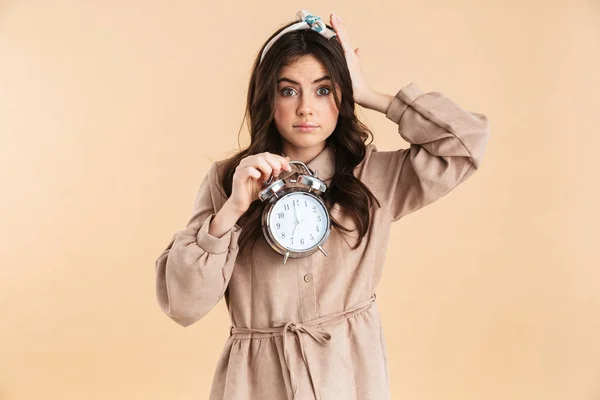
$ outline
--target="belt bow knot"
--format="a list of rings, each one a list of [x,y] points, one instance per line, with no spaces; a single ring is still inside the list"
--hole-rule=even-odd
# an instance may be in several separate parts
[[[297,399],[298,385],[294,378],[292,371],[287,341],[288,331],[295,335],[299,344],[301,355],[308,372],[315,398],[321,399],[321,395],[317,388],[319,386],[314,371],[311,367],[304,348],[304,338],[306,333],[323,346],[328,344],[332,337],[330,333],[322,329],[323,326],[330,326],[341,322],[360,312],[369,308],[376,298],[374,293],[370,298],[359,303],[343,311],[305,322],[298,322],[290,321],[276,327],[257,329],[230,326],[230,335],[254,333],[263,333],[275,335],[283,337],[283,348],[285,363],[292,388],[293,394],[293,399]]]

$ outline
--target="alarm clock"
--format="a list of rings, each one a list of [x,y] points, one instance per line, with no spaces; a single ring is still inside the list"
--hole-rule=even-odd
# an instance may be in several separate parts
[[[307,174],[298,173],[295,179],[290,179],[295,173],[284,179],[279,179],[274,182],[272,174],[268,181],[263,181],[266,187],[258,193],[258,197],[265,204],[261,219],[262,231],[266,241],[271,248],[283,256],[283,264],[285,264],[288,258],[299,258],[306,257],[319,250],[327,257],[328,253],[322,247],[329,237],[331,226],[330,216],[323,199],[323,195],[327,188],[326,184],[318,178],[318,171],[312,171],[301,161],[289,161],[289,164],[297,164],[306,168]]]

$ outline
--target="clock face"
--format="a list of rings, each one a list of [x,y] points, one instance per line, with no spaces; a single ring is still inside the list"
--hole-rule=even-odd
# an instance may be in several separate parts
[[[293,192],[284,196],[276,202],[270,212],[269,221],[270,230],[275,240],[284,247],[293,251],[304,251],[312,248],[317,245],[326,234],[329,222],[326,210],[322,204],[311,195],[301,192]]]

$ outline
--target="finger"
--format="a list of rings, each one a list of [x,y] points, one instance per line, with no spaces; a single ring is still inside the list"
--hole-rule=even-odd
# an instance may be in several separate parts
[[[264,181],[267,181],[270,177],[272,172],[272,168],[270,164],[265,160],[263,156],[257,156],[253,162],[252,166],[260,171],[261,171],[262,176],[261,176]]]
[[[263,153],[263,157],[268,164],[269,164],[272,169],[272,173],[273,177],[277,177],[280,175],[282,168],[288,171],[292,171],[289,165],[288,159],[273,153],[266,152]]]
[[[245,178],[251,178],[255,180],[258,180],[261,176],[261,172],[255,168],[253,167],[247,167],[244,172],[248,176]]]
[[[233,177],[233,185],[245,184],[248,182],[258,181],[261,177],[261,172],[253,167],[250,166],[237,170]]]
[[[340,18],[333,13],[332,12],[331,20],[331,24],[339,38],[342,43],[342,44],[346,44],[348,41],[348,35],[344,27],[343,23]]]
[[[287,171],[291,171],[292,170],[291,166],[289,162],[290,162],[290,157],[287,157],[286,155],[285,159],[284,164],[285,162],[285,168]]]
[[[274,177],[278,177],[280,174],[282,169],[287,169],[286,167],[288,164],[286,158],[285,158],[281,156],[270,153],[267,153],[265,156],[266,161],[269,163],[272,168]]]
[[[330,15],[330,21],[341,22],[343,23],[343,21],[341,17],[334,12],[333,11]]]
[[[291,167],[289,163],[290,159],[289,157],[285,157],[277,155],[278,154],[268,153],[272,156],[280,163],[282,169],[289,171],[291,171]]]
[[[256,154],[245,158],[241,160],[240,164],[236,167],[236,171],[240,171],[251,166],[261,171],[266,175],[266,181],[275,168],[281,169],[282,168],[288,171],[291,171],[291,167],[289,163],[289,157],[283,157],[267,152],[263,152],[265,153]],[[272,165],[265,159],[271,157],[276,157],[278,160]]]

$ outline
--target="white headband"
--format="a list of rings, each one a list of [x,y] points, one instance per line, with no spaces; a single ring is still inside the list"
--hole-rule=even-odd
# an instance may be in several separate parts
[[[286,28],[270,40],[263,50],[259,64],[261,63],[266,53],[276,40],[277,40],[284,34],[294,30],[305,29],[312,29],[329,39],[336,36],[335,32],[327,27],[320,17],[312,15],[307,10],[299,10],[296,15],[296,21],[300,21]]]

